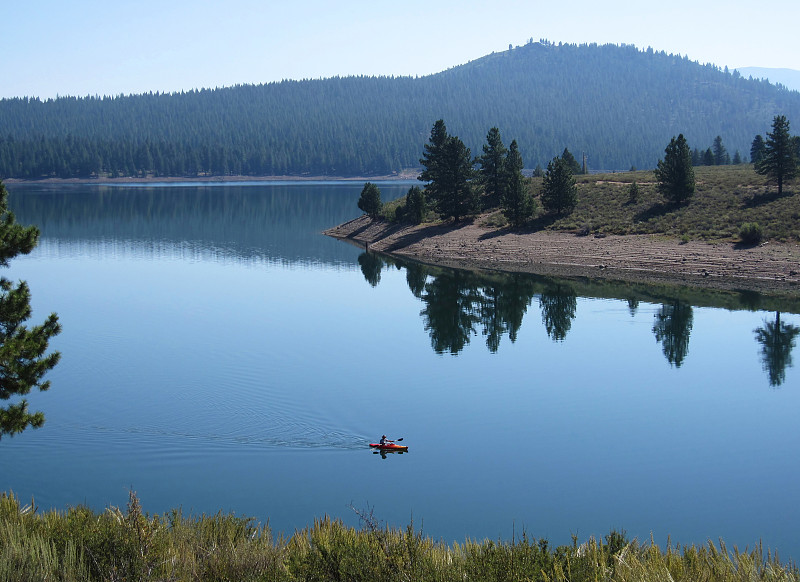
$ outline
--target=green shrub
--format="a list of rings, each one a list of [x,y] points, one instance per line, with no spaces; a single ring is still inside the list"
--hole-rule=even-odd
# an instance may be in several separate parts
[[[628,192],[628,202],[633,205],[639,201],[640,194],[640,190],[638,185],[636,181],[633,181],[629,187]]]
[[[756,223],[744,223],[739,230],[739,236],[742,242],[746,244],[757,244],[761,242],[763,235],[761,227]]]

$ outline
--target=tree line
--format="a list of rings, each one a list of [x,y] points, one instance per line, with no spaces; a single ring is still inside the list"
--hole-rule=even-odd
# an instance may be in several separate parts
[[[470,150],[458,136],[449,134],[443,119],[436,121],[431,131],[429,141],[424,147],[423,157],[419,161],[423,168],[418,178],[425,183],[424,190],[412,186],[405,199],[388,217],[384,214],[379,188],[370,182],[366,182],[358,201],[358,208],[374,218],[383,216],[392,220],[419,224],[426,218],[428,208],[442,219],[451,219],[457,222],[462,218],[499,207],[510,224],[517,229],[525,224],[537,213],[538,203],[533,194],[531,180],[523,175],[522,155],[515,139],[506,149],[498,127],[493,127],[488,131],[481,155],[473,158]],[[548,163],[547,171],[542,173],[543,185],[538,199],[547,213],[562,214],[572,211],[577,201],[577,189],[574,177],[576,161],[566,147],[561,156],[557,156]]]
[[[496,53],[438,74],[422,77],[353,77],[294,81],[175,93],[101,97],[20,98],[0,100],[0,177],[33,179],[45,177],[256,175],[374,176],[416,167],[431,119],[444,118],[472,151],[479,151],[487,127],[501,127],[514,134],[525,168],[543,167],[566,146],[593,170],[622,170],[654,167],[675,126],[688,128],[685,134],[691,143],[709,143],[721,134],[732,151],[746,152],[752,138],[780,110],[790,117],[800,116],[800,94],[761,81],[743,78],[737,73],[690,61],[687,57],[627,46],[533,43]]]
[[[496,126],[487,133],[481,156],[473,158],[470,150],[458,136],[449,134],[444,119],[435,122],[419,163],[424,167],[418,178],[425,183],[424,190],[413,186],[405,198],[388,212],[384,211],[379,187],[367,181],[358,200],[358,207],[372,217],[419,224],[425,220],[430,209],[439,219],[458,221],[462,218],[498,208],[512,227],[521,228],[539,213],[539,203],[546,214],[556,216],[569,214],[578,204],[578,191],[574,174],[583,171],[567,148],[548,163],[546,171],[541,172],[541,185],[535,193],[531,179],[522,175],[522,157],[515,139],[507,149]],[[784,115],[773,118],[773,129],[764,140],[759,134],[753,142],[754,170],[777,183],[779,197],[783,195],[783,183],[800,174],[800,137],[790,135],[788,121]],[[695,193],[694,157],[683,133],[671,139],[654,171],[657,190],[669,204],[680,205],[687,203]],[[741,237],[746,242],[758,242],[759,235],[748,231],[755,225],[742,225]],[[724,164],[727,159],[722,141],[719,137],[715,142],[716,157]],[[629,202],[635,203],[639,193],[638,185],[634,181],[629,188]]]

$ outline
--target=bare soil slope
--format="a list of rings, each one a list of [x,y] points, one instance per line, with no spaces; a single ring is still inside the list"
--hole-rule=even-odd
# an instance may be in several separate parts
[[[547,231],[522,232],[478,226],[480,220],[456,224],[399,226],[363,216],[324,232],[330,236],[351,241],[372,250],[396,255],[432,264],[465,268],[525,272],[557,276],[584,276],[643,282],[670,282],[726,289],[748,289],[765,292],[800,295],[800,245],[769,242],[758,246],[746,247],[728,242],[715,243],[691,242],[685,243],[652,235],[610,236],[599,237]]]

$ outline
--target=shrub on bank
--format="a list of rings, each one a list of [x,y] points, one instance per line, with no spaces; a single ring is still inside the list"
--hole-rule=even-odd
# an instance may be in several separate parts
[[[747,222],[740,227],[739,234],[741,241],[745,244],[755,245],[762,241],[763,235],[761,227],[756,223]]]

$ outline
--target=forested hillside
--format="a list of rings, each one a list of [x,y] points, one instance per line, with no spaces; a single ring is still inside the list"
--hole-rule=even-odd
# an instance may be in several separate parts
[[[0,178],[116,176],[267,175],[365,176],[385,174],[416,167],[433,124],[439,118],[478,155],[489,128],[497,125],[507,143],[516,138],[527,168],[543,165],[567,148],[579,158],[585,152],[589,169],[653,168],[671,137],[683,132],[692,148],[707,149],[718,135],[731,155],[738,150],[746,161],[754,135],[768,132],[772,118],[779,114],[800,125],[800,93],[661,52],[614,45],[557,45],[543,41],[497,53],[435,75],[420,78],[356,77],[295,81],[166,94],[54,99],[21,98],[0,100]]]

